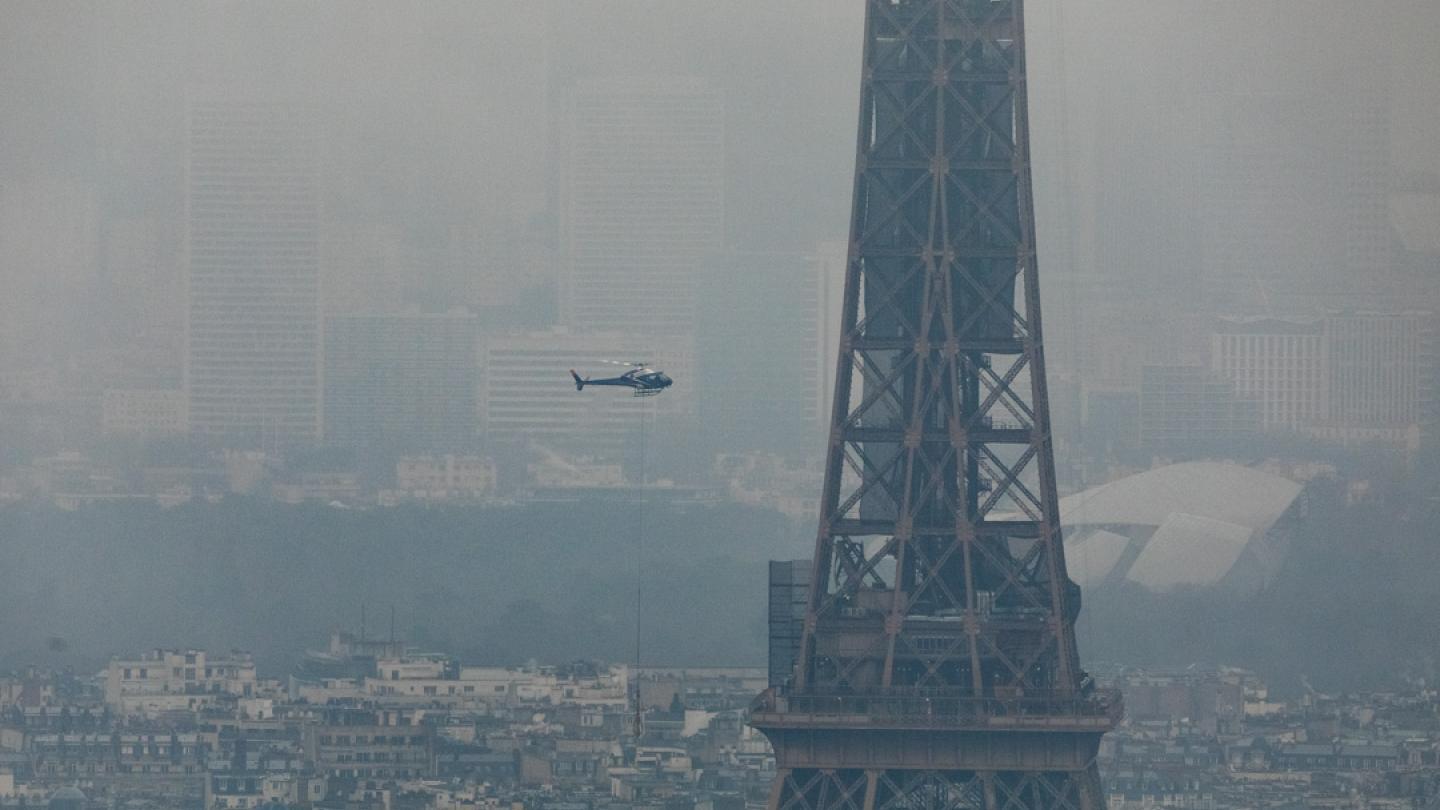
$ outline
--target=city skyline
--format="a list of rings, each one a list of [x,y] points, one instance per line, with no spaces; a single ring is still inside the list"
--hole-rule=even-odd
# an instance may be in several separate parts
[[[1308,806],[1400,810],[1440,803],[1434,595],[1440,493],[1440,5],[1423,0],[1195,4],[1172,0],[806,0],[698,5],[619,0],[112,2],[0,0],[0,487],[0,806],[195,810],[782,810],[900,806],[1080,808]],[[659,391],[583,384],[632,367],[674,382]],[[363,617],[389,608],[388,635]]]
[[[24,47],[10,57],[16,65],[55,84],[60,108],[86,112],[54,120],[56,134],[88,132],[40,146],[22,116],[11,130],[27,166],[8,169],[7,267],[54,265],[48,281],[17,277],[15,289],[32,290],[39,308],[10,314],[0,386],[9,402],[50,402],[24,428],[52,453],[135,430],[130,406],[146,402],[153,431],[219,435],[207,407],[155,409],[197,373],[194,335],[185,353],[185,323],[205,328],[207,318],[179,319],[176,297],[208,295],[184,245],[197,225],[183,204],[196,190],[186,182],[187,106],[160,98],[160,86],[182,100],[210,93],[301,104],[313,121],[317,206],[320,309],[333,315],[469,308],[485,337],[565,326],[646,335],[678,330],[693,342],[694,309],[706,269],[728,252],[811,253],[817,244],[841,242],[849,79],[830,69],[819,96],[781,105],[749,75],[718,73],[714,55],[653,43],[655,59],[566,48],[592,18],[620,25],[634,9],[542,4],[523,38],[473,30],[465,13],[438,9],[408,19],[374,6],[330,35],[334,45],[377,37],[358,23],[366,19],[417,35],[444,21],[472,33],[487,49],[461,58],[452,40],[424,58],[449,69],[442,87],[458,92],[463,77],[502,95],[511,126],[478,125],[471,140],[409,130],[393,106],[406,98],[452,124],[495,107],[444,106],[403,71],[375,84],[375,105],[345,108],[350,89],[331,94],[350,55],[293,52],[271,65],[226,36],[224,22],[251,21],[256,41],[282,42],[321,23],[309,12],[272,18],[234,6],[160,16],[168,38],[148,53],[131,41],[138,24],[107,11],[80,21],[82,32],[113,25],[117,37],[59,72]],[[1206,75],[1184,75],[1177,68],[1230,31],[1278,26],[1285,17],[1232,9],[1204,21],[1176,58],[1153,76],[1108,83],[1114,56],[1095,52],[1088,24],[1051,3],[1034,2],[1030,10],[1037,62],[1035,88],[1038,220],[1050,263],[1051,319],[1058,335],[1051,368],[1058,380],[1105,378],[1098,391],[1139,390],[1139,365],[1101,367],[1139,324],[1104,301],[1118,285],[1139,286],[1161,308],[1185,295],[1199,305],[1192,322],[1235,316],[1316,317],[1345,304],[1357,277],[1384,277],[1358,301],[1367,310],[1434,308],[1433,257],[1415,237],[1440,194],[1423,181],[1436,162],[1413,136],[1430,106],[1416,101],[1412,39],[1434,21],[1403,5],[1346,32],[1312,19],[1275,54],[1252,53]],[[1396,51],[1357,74],[1308,69],[1320,56],[1303,38],[1333,42],[1348,57],[1364,53],[1389,25],[1399,32]],[[859,21],[847,11],[814,30],[825,45],[797,63],[810,76],[854,58],[840,30]],[[799,188],[812,188],[802,225],[774,238],[789,211],[739,203],[792,167],[787,189],[758,198],[790,202]],[[295,434],[323,440],[324,384],[295,379],[293,405],[318,416]],[[293,430],[276,411],[236,449],[282,449]],[[718,370],[772,364],[775,377],[809,378],[805,368],[725,351],[709,361]],[[1139,119],[1142,130],[1117,129],[1138,98],[1152,99],[1168,84],[1187,90]],[[1185,362],[1208,353],[1204,327],[1146,362]],[[522,46],[532,58],[512,63],[530,90],[493,81],[485,71]],[[795,122],[819,111],[831,125],[813,130],[824,149],[795,150]],[[92,74],[141,105],[100,104],[89,86]],[[1147,25],[1184,18],[1185,12],[1160,3],[1138,18]],[[509,150],[502,161],[460,159],[487,143]],[[1096,213],[1147,222],[1155,227],[1100,228]],[[57,21],[39,12],[22,18],[43,39]],[[1283,67],[1256,84],[1239,80],[1267,60]],[[1095,197],[1082,188],[1099,172],[1114,176]],[[1144,56],[1155,43],[1125,38],[1120,45]],[[256,80],[237,95],[235,72]],[[228,409],[245,409],[232,394],[218,394]],[[1097,97],[1098,115],[1075,105]],[[380,63],[396,60],[400,51],[381,49]],[[304,364],[324,365],[322,345]],[[406,179],[395,172],[403,164],[420,170]],[[662,119],[680,128],[660,138]],[[296,72],[286,89],[282,63]],[[184,41],[217,46],[185,51]],[[11,89],[19,110],[31,102]]]

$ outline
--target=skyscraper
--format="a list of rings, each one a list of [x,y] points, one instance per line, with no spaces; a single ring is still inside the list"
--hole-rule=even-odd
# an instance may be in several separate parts
[[[1320,91],[1263,93],[1216,92],[1202,97],[1197,128],[1205,134],[1198,151],[1204,166],[1196,183],[1197,220],[1203,269],[1213,299],[1267,316],[1287,293],[1309,300],[1318,294],[1343,297],[1388,292],[1394,270],[1389,206],[1391,153],[1387,104],[1347,85],[1324,85]]]
[[[105,302],[100,292],[99,259],[100,207],[95,188],[87,183],[45,176],[15,181],[0,177],[0,309],[0,423],[14,436],[59,436],[68,444],[82,444],[98,426],[98,394],[109,359],[101,328]]]
[[[1261,428],[1272,431],[1300,431],[1325,420],[1328,412],[1327,369],[1328,352],[1325,337],[1319,324],[1273,320],[1249,321],[1229,319],[1219,324],[1212,338],[1212,371],[1230,382],[1240,397],[1255,400],[1261,405]]]
[[[93,290],[98,287],[100,211],[95,189],[87,184],[54,177],[41,177],[19,182],[0,182],[0,287],[5,291],[0,306],[0,389],[37,398],[19,379],[36,376],[54,377],[53,371],[83,349],[96,309]]]
[[[340,446],[453,452],[473,442],[479,431],[477,402],[479,325],[475,316],[463,310],[446,313],[353,314],[327,317],[325,333],[325,442]]]
[[[722,246],[724,221],[723,104],[721,94],[698,79],[633,77],[579,81],[569,100],[563,210],[568,261],[561,291],[562,321],[573,329],[619,330],[649,336],[691,336],[695,317],[697,272],[701,262]]]
[[[768,619],[769,631],[768,682],[771,687],[783,686],[790,676],[799,654],[808,597],[812,564],[810,559],[796,560],[770,560],[769,565],[769,590]]]
[[[1139,394],[1138,442],[1144,449],[1171,452],[1185,449],[1211,451],[1217,447],[1235,447],[1254,440],[1262,428],[1263,404],[1256,397],[1239,394],[1229,380],[1201,365],[1156,365],[1143,366],[1140,377]]]
[[[1328,401],[1332,423],[1356,432],[1355,438],[1371,438],[1367,431],[1384,440],[1386,430],[1398,437],[1405,430],[1429,428],[1436,360],[1434,314],[1423,312],[1402,313],[1351,313],[1325,318],[1323,328],[1328,356]]]
[[[821,385],[828,378],[817,359],[822,327],[822,276],[816,259],[802,254],[731,252],[708,263],[699,289],[706,304],[697,315],[697,360],[704,379],[724,382],[710,387],[697,405],[705,430],[723,441],[727,450],[754,449],[781,450],[811,450],[823,434]]]
[[[1433,315],[1425,312],[1381,313],[1339,313],[1320,320],[1301,321],[1229,319],[1220,323],[1212,337],[1212,371],[1230,383],[1239,397],[1255,400],[1260,405],[1263,429],[1300,432],[1324,439],[1351,444],[1377,443],[1412,450],[1429,424],[1434,360]]]
[[[316,131],[305,108],[296,104],[222,96],[193,97],[188,109],[186,197],[188,284],[187,350],[185,373],[191,432],[239,445],[277,448],[291,442],[314,442],[321,433],[321,358],[319,230],[320,203]]]

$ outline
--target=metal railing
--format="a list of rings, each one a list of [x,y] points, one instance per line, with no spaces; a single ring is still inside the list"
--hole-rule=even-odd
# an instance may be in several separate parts
[[[951,689],[896,689],[840,692],[831,690],[779,690],[771,688],[761,693],[751,705],[751,722],[757,725],[846,726],[961,728],[1049,728],[1106,729],[1118,724],[1124,713],[1119,690],[1094,689],[1083,695],[1031,695],[1008,697],[978,697]]]

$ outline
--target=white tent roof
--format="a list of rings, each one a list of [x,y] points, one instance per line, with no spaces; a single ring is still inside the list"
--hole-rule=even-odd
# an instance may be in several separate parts
[[[1066,560],[1069,576],[1083,588],[1103,582],[1120,561],[1131,542],[1130,537],[1100,529],[1093,529],[1066,534]]]
[[[1060,503],[1061,521],[1065,527],[1098,526],[1161,526],[1177,512],[1246,527],[1253,532],[1267,531],[1288,509],[1303,488],[1289,479],[1238,465],[1212,462],[1190,462],[1161,467],[1063,498]]]
[[[1183,585],[1202,586],[1216,584],[1231,570],[1251,540],[1254,532],[1247,527],[1183,513],[1174,513],[1152,536],[1128,570],[1126,577],[1154,591],[1162,591]]]
[[[1279,563],[1264,541],[1268,532],[1299,496],[1302,486],[1288,479],[1233,464],[1200,462],[1169,465],[1063,498],[1059,507],[1066,534],[1066,557],[1070,575],[1082,586],[1099,584],[1110,577],[1118,565],[1124,565],[1123,577],[1160,592],[1179,586],[1208,586],[1221,582],[1249,550],[1251,562],[1267,569]],[[1266,579],[1266,571],[1257,571],[1259,581]]]

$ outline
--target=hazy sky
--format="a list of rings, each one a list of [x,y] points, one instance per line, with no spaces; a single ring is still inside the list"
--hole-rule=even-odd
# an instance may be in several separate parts
[[[281,2],[274,0],[99,2],[0,0],[0,189],[11,189],[4,209],[24,214],[0,230],[0,276],[7,287],[11,330],[25,332],[24,317],[77,337],[115,308],[72,243],[76,233],[100,233],[102,259],[115,220],[147,220],[175,279],[184,199],[185,97],[211,89],[300,98],[319,112],[324,130],[326,217],[355,253],[365,238],[404,243],[399,260],[424,272],[540,273],[508,252],[519,234],[544,230],[557,214],[561,151],[555,146],[566,94],[579,77],[647,73],[698,77],[719,89],[725,98],[726,242],[738,250],[810,251],[820,241],[843,241],[848,226],[863,9],[861,0],[533,0]],[[1033,141],[1043,273],[1142,279],[1166,291],[1215,273],[1221,258],[1256,251],[1264,273],[1317,283],[1348,269],[1313,267],[1307,245],[1374,200],[1345,198],[1344,190],[1366,174],[1440,174],[1440,2],[1408,0],[1361,4],[1339,0],[1032,0],[1028,5]],[[1259,209],[1238,236],[1226,218],[1231,195],[1258,173],[1295,201]],[[1381,121],[1376,142],[1343,141],[1335,121]],[[44,270],[50,244],[64,260]],[[107,283],[139,290],[147,285],[108,278]],[[1291,243],[1271,243],[1271,230],[1287,233]]]
[[[207,83],[304,96],[327,113],[335,213],[403,221],[418,228],[455,218],[500,231],[544,207],[551,187],[549,137],[559,99],[577,76],[634,73],[686,74],[707,79],[726,92],[731,240],[751,247],[805,247],[810,240],[841,237],[846,227],[863,4],[822,0],[703,2],[642,0],[581,0],[394,3],[375,0],[336,2],[65,2],[61,0],[5,0],[0,42],[0,179],[50,173],[87,179],[103,188],[107,210],[175,206],[182,153],[184,94]],[[1399,167],[1440,171],[1440,96],[1432,91],[1440,74],[1440,6],[1427,0],[1394,0],[1361,6],[1336,0],[1267,0],[1263,2],[1168,0],[1032,0],[1029,7],[1037,158],[1042,193],[1062,180],[1093,183],[1106,155],[1101,116],[1166,116],[1166,107],[1203,92],[1360,94],[1353,77],[1389,93],[1395,158]],[[1077,164],[1053,172],[1060,153]]]
[[[311,0],[0,0],[0,400],[20,359],[55,376],[54,388],[105,385],[94,372],[115,370],[109,345],[129,341],[130,360],[170,371],[179,363],[187,96],[223,92],[295,99],[314,109],[322,128],[325,233],[342,235],[358,265],[372,252],[418,273],[555,273],[518,257],[517,241],[545,230],[556,216],[563,150],[556,147],[568,90],[582,77],[653,74],[699,78],[724,94],[726,244],[734,250],[804,252],[846,238],[854,158],[863,8],[862,0]],[[1226,272],[1240,281],[1225,304],[1252,311],[1265,284],[1317,287],[1357,275],[1334,259],[1347,221],[1389,245],[1387,194],[1392,187],[1440,175],[1440,1],[1424,0],[1029,0],[1028,15],[1034,162],[1042,280],[1121,279],[1192,305],[1191,293]],[[1101,310],[1058,284],[1046,307],[1055,377],[1087,359],[1064,356],[1100,329],[1123,330],[1128,296]],[[1154,330],[1155,343],[1176,342],[1169,322]],[[1172,308],[1156,305],[1147,316],[1169,317]],[[143,385],[175,386],[175,375]]]

